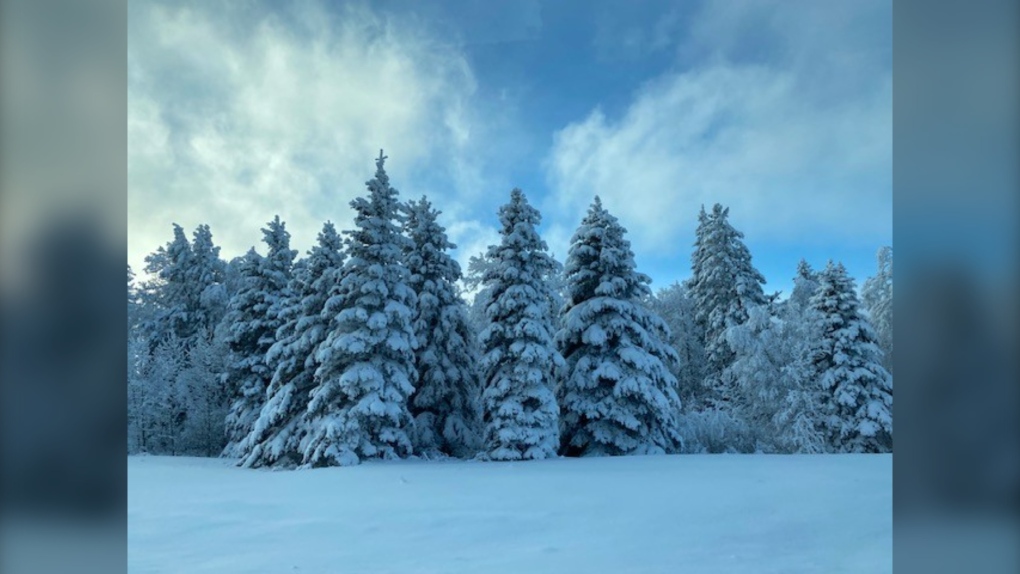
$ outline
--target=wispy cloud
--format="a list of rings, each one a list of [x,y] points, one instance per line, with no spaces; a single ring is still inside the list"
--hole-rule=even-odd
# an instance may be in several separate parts
[[[699,204],[725,203],[746,232],[765,239],[794,242],[833,241],[876,245],[891,238],[892,94],[890,40],[883,35],[889,20],[888,3],[729,2],[710,2],[686,24],[688,29],[673,46],[678,53],[673,67],[637,90],[628,108],[617,117],[608,117],[599,109],[558,131],[547,162],[547,176],[557,212],[577,218],[595,193],[629,226],[638,251],[655,254],[688,253]],[[663,35],[653,34],[660,50]]]
[[[239,254],[260,241],[259,228],[277,212],[289,225],[295,247],[308,248],[326,218],[348,226],[350,199],[364,193],[363,182],[371,177],[380,146],[395,160],[387,166],[399,189],[417,173],[427,172],[406,195],[457,195],[458,188],[476,188],[482,169],[470,151],[478,142],[477,118],[470,104],[476,83],[464,57],[418,22],[381,15],[359,4],[330,7],[313,2],[298,3],[285,10],[271,10],[253,3],[179,4],[131,3],[129,19],[129,262],[138,267],[144,255],[169,239],[171,221],[189,228],[209,222],[226,256]],[[449,211],[466,211],[455,203],[435,202]]]
[[[644,271],[670,282],[687,261],[699,204],[729,204],[735,222],[753,242],[776,242],[802,249],[859,245],[869,266],[876,247],[891,240],[891,49],[888,2],[714,1],[696,5],[651,4],[622,15],[605,4],[604,17],[572,18],[569,5],[558,12],[538,3],[493,14],[470,3],[415,6],[304,1],[279,6],[263,0],[228,4],[151,0],[129,6],[129,262],[139,268],[145,255],[169,239],[172,221],[189,228],[208,222],[228,258],[260,243],[260,228],[277,213],[289,224],[295,248],[308,249],[325,219],[350,226],[349,200],[362,194],[380,146],[392,158],[386,167],[405,198],[428,194],[442,215],[462,264],[496,240],[496,212],[511,187],[521,186],[544,215],[543,235],[557,257],[564,258],[572,232],[595,193],[628,226],[638,260],[671,265],[669,272]],[[510,66],[495,66],[495,47],[506,43]],[[780,278],[793,272],[788,252],[774,267]],[[564,95],[560,98],[506,96],[510,92]],[[621,65],[631,71],[608,95]],[[560,49],[583,61],[555,59]],[[585,93],[580,84],[598,87]]]

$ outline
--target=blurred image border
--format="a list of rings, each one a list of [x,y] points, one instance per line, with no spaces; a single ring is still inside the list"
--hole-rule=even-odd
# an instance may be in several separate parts
[[[1020,4],[1014,1],[898,0],[892,4],[894,28],[894,244],[898,260],[894,339],[897,356],[894,393],[894,566],[896,572],[1020,572],[1020,404],[1020,379],[1017,367],[1017,302],[1020,237],[1016,215],[1020,212],[1020,109]]]
[[[0,355],[0,572],[114,572],[126,568],[127,506],[126,447],[126,324],[125,283],[127,164],[127,2],[123,0],[0,0]],[[895,342],[897,348],[894,475],[894,565],[897,572],[1017,572],[1020,562],[1020,376],[1017,368],[1020,156],[1020,3],[1013,0],[898,0],[890,4],[894,25],[894,245],[899,263]]]
[[[0,572],[126,572],[127,507],[126,446],[126,319],[125,286],[127,158],[127,2],[123,0],[0,0],[0,319]]]

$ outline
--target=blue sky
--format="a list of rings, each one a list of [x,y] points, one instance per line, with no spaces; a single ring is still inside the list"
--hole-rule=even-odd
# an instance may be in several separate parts
[[[351,225],[350,199],[364,193],[379,148],[385,148],[392,182],[406,198],[427,194],[439,209],[462,262],[496,240],[496,209],[519,186],[544,215],[542,231],[553,252],[562,260],[574,229],[595,193],[629,230],[638,265],[659,287],[686,278],[699,206],[719,202],[730,207],[732,224],[742,231],[770,290],[787,290],[800,257],[821,268],[829,258],[842,261],[859,282],[874,271],[876,249],[892,242],[892,103],[891,6],[889,2],[721,1],[691,2],[418,2],[386,0],[372,3],[187,3],[133,2],[129,4],[129,263],[140,270],[144,255],[169,240],[173,221],[189,229],[207,222],[228,259],[260,243],[260,228],[277,213],[289,224],[295,248],[306,251],[326,218],[345,229]]]

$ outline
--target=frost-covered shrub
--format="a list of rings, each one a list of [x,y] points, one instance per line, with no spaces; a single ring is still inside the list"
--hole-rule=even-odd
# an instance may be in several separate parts
[[[746,423],[726,411],[716,410],[706,410],[702,411],[682,413],[679,418],[680,435],[684,438],[680,452],[687,454],[712,453],[750,453],[756,450],[755,438]]]

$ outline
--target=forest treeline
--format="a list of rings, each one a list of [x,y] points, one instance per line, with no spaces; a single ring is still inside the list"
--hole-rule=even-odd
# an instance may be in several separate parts
[[[842,264],[831,262],[819,271],[800,261],[790,295],[770,294],[726,208],[700,209],[689,279],[652,293],[650,278],[637,270],[625,227],[595,198],[573,236],[564,263],[554,260],[538,232],[542,215],[517,188],[499,210],[500,241],[472,259],[465,274],[450,254],[453,245],[428,199],[402,201],[386,174],[381,152],[365,194],[350,203],[355,215],[352,229],[339,232],[331,221],[324,223],[314,246],[302,256],[290,247],[290,234],[278,216],[262,229],[264,248],[224,262],[208,225],[199,225],[190,236],[175,224],[172,239],[146,258],[147,281],[136,281],[128,266],[128,452],[235,457],[245,467],[311,467],[352,465],[369,458],[444,457],[516,460],[563,456],[744,452],[789,453],[892,452],[892,249],[879,249],[877,272],[858,289]]]

